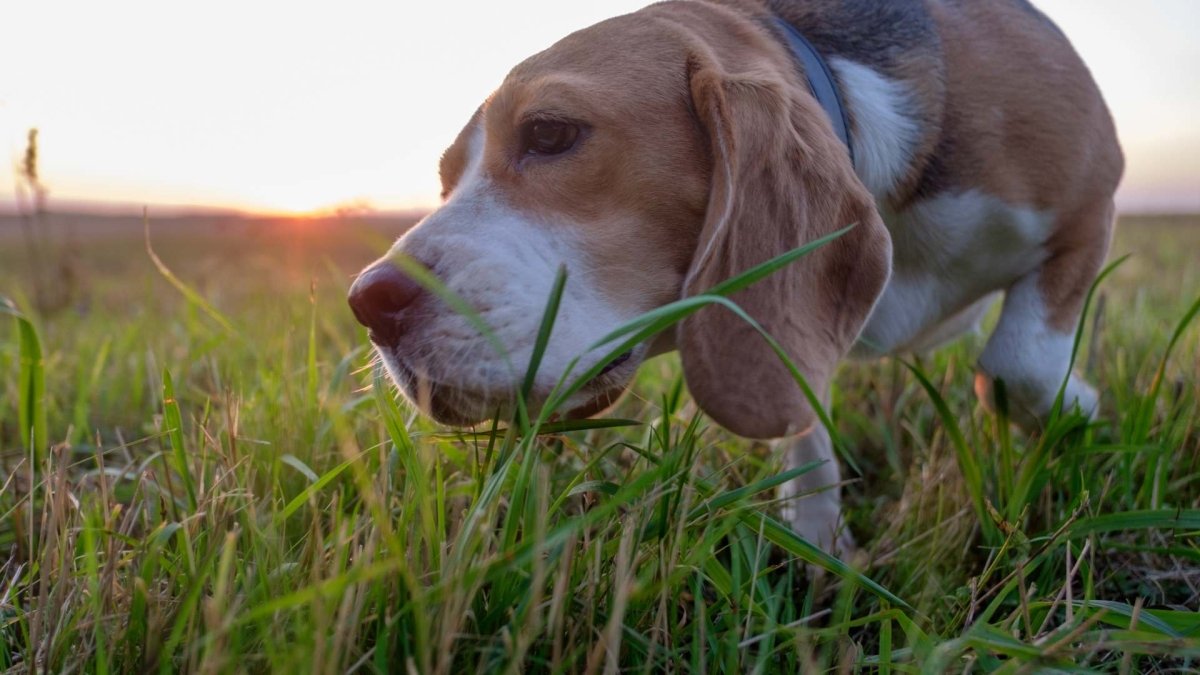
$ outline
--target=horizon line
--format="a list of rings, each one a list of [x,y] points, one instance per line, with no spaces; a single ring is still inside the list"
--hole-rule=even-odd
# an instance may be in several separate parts
[[[145,213],[159,217],[219,216],[249,218],[324,218],[353,215],[359,217],[409,217],[429,213],[439,208],[435,203],[423,206],[340,208],[336,206],[300,212],[272,209],[189,203],[155,202],[143,202],[62,198],[53,200],[46,213],[139,217]],[[1200,215],[1200,201],[1193,205],[1184,205],[1181,200],[1147,200],[1139,204],[1123,206],[1118,202],[1116,211],[1118,216],[1189,216]],[[0,199],[0,216],[13,216],[32,215],[15,199]],[[1168,202],[1153,206],[1152,201]]]

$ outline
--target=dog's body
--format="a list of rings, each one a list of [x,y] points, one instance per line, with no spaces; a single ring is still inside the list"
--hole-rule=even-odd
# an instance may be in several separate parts
[[[518,66],[475,115],[442,159],[445,204],[397,242],[393,250],[425,264],[446,286],[472,304],[505,348],[504,356],[463,319],[383,261],[363,272],[350,297],[400,388],[436,417],[455,424],[478,422],[514,398],[557,267],[565,263],[570,273],[558,320],[530,398],[538,406],[578,355],[578,374],[601,358],[591,345],[622,323],[665,303],[703,291],[751,266],[854,223],[846,235],[732,298],[776,338],[817,393],[826,397],[836,363],[849,352],[866,357],[926,350],[974,326],[997,292],[1006,294],[1000,320],[980,359],[976,391],[989,403],[994,379],[1003,379],[1014,418],[1032,424],[1047,413],[1065,380],[1065,403],[1093,412],[1096,393],[1068,372],[1073,333],[1084,297],[1106,254],[1123,162],[1109,113],[1089,73],[1061,32],[1025,0],[803,0],[668,1],[575,33]],[[827,431],[813,428],[814,413],[793,378],[754,329],[723,308],[705,308],[675,330],[624,355],[568,402],[575,414],[591,414],[611,404],[645,357],[678,348],[693,397],[713,418],[734,432],[754,438],[789,438],[788,463],[828,460],[784,492],[794,495],[839,482]],[[854,164],[774,21],[795,26],[829,62],[844,104]],[[832,549],[840,509],[836,488],[789,507],[788,518],[801,534]]]

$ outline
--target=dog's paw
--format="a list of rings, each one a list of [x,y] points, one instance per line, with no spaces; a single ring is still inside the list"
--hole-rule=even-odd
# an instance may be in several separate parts
[[[1048,419],[1058,395],[1058,388],[1061,384],[1061,379],[1056,385],[1048,381],[1005,382],[1005,400],[1009,419],[1025,429],[1037,429]],[[1099,396],[1097,390],[1075,375],[1071,375],[1063,392],[1063,413],[1077,409],[1089,419],[1095,419],[1098,412]],[[1000,407],[996,399],[998,391],[995,379],[981,369],[976,375],[975,390],[980,401],[989,412],[997,414]]]

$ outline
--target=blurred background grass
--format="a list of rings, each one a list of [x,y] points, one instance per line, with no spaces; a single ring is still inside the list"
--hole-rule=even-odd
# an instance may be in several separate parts
[[[74,276],[81,288],[69,309],[39,322],[51,372],[50,409],[59,429],[75,420],[63,415],[79,402],[78,379],[84,375],[98,384],[86,402],[88,429],[76,429],[77,434],[106,433],[142,421],[161,368],[168,367],[195,385],[191,377],[206,378],[208,394],[221,378],[224,386],[255,387],[255,375],[306,348],[308,322],[314,306],[324,369],[366,343],[343,298],[356,272],[381,254],[418,216],[359,218],[271,219],[218,214],[148,219],[150,244],[173,273],[236,324],[239,336],[230,343],[161,276],[147,252],[141,217],[51,213],[44,225],[57,232],[75,232]],[[1127,370],[1163,345],[1189,302],[1200,293],[1200,216],[1130,216],[1121,220],[1109,259],[1130,255],[1103,287],[1087,330],[1081,363],[1092,381],[1135,375]],[[33,306],[30,263],[14,218],[0,216],[0,291],[26,309]],[[839,389],[850,416],[868,415],[851,403],[874,398],[885,383],[905,390],[907,381],[892,362],[844,367]],[[996,317],[995,309],[982,332],[935,356],[939,363],[948,358],[967,371]],[[1191,333],[1170,366],[1174,383],[1184,386],[1196,384],[1195,333]],[[1,426],[6,442],[16,438],[13,428]],[[652,366],[649,370],[666,374],[674,368]],[[865,432],[878,420],[868,419]],[[65,369],[76,377],[60,377]]]

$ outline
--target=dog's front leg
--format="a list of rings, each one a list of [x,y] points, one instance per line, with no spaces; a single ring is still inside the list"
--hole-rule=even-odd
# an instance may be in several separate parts
[[[814,462],[820,462],[815,468],[780,486],[778,496],[782,503],[782,518],[800,535],[823,550],[835,555],[849,553],[855,548],[854,541],[842,519],[840,473],[828,430],[818,422],[813,429],[803,435],[778,441],[776,447],[784,453],[784,469],[788,470]]]

